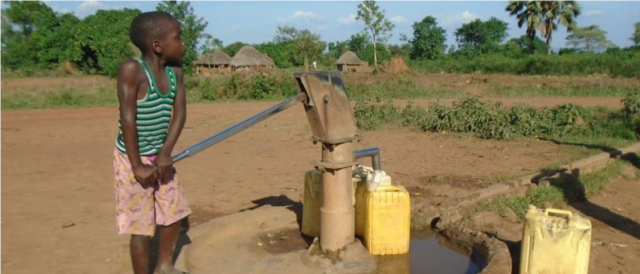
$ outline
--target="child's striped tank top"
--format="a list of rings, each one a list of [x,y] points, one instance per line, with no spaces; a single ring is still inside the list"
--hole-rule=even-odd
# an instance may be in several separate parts
[[[138,142],[139,152],[141,156],[156,155],[161,149],[167,136],[169,124],[171,120],[174,100],[176,95],[177,87],[177,82],[174,70],[171,66],[166,66],[165,70],[169,80],[169,92],[163,95],[159,90],[152,72],[144,60],[138,59],[144,69],[149,81],[149,85],[147,93],[143,99],[137,100],[137,108],[136,121],[138,136]],[[116,142],[116,147],[125,154],[126,150],[123,134],[122,126],[119,122],[119,133]]]

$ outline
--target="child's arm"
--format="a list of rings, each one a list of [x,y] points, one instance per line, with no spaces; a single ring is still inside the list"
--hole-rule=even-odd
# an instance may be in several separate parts
[[[174,100],[173,112],[173,116],[170,123],[167,137],[155,163],[158,169],[160,176],[167,174],[171,174],[173,171],[173,162],[171,156],[172,151],[180,135],[186,120],[186,93],[183,80],[183,71],[182,67],[173,67],[176,74],[177,82],[177,87],[176,96]]]
[[[130,162],[132,170],[136,179],[143,187],[147,187],[157,181],[157,177],[153,166],[143,164],[139,154],[137,124],[136,126],[138,84],[139,74],[141,68],[139,63],[134,60],[129,60],[122,63],[118,71],[117,84],[117,91],[119,103],[120,117],[120,121],[123,132],[123,136],[128,158]]]

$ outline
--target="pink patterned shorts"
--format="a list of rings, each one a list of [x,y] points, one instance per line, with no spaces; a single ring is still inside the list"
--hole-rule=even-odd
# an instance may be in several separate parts
[[[182,219],[191,214],[191,210],[188,207],[183,190],[177,179],[175,172],[170,178],[161,179],[156,187],[143,188],[135,179],[130,163],[126,154],[115,148],[114,153],[114,185],[116,205],[116,219],[118,234],[154,235],[156,225],[160,225],[165,226],[170,225]],[[157,156],[141,156],[141,159],[144,164],[152,164]]]

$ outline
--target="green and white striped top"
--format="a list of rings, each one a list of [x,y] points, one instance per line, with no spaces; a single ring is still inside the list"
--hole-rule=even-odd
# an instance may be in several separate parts
[[[142,156],[156,155],[161,149],[167,136],[169,124],[171,120],[174,100],[176,95],[177,87],[177,82],[174,70],[171,66],[164,67],[168,76],[170,85],[168,94],[161,93],[158,88],[152,72],[144,60],[140,57],[139,61],[144,69],[149,81],[149,85],[147,93],[143,99],[137,100],[136,125],[137,126],[139,154]],[[126,149],[123,137],[122,125],[119,122],[119,133],[116,142],[116,147],[125,154]]]

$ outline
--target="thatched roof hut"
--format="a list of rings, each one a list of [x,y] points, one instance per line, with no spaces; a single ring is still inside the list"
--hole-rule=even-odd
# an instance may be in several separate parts
[[[230,57],[222,51],[220,49],[216,49],[211,53],[207,53],[199,56],[195,63],[196,65],[201,66],[199,65],[206,66],[214,66],[229,65],[231,61],[231,57]]]
[[[359,59],[355,53],[351,51],[346,51],[336,62],[337,65],[365,65],[366,63]]]
[[[359,59],[355,53],[351,51],[346,51],[336,62],[337,68],[339,71],[362,72],[371,72],[371,67],[370,69],[367,63]]]
[[[230,64],[232,68],[251,67],[266,67],[270,68],[274,66],[274,63],[271,58],[261,53],[257,50],[251,46],[244,46],[239,50],[231,60]]]

